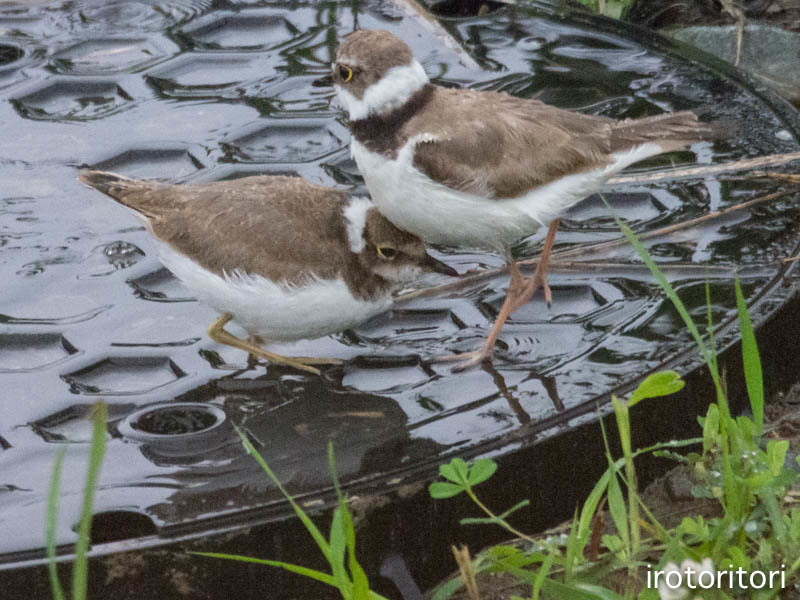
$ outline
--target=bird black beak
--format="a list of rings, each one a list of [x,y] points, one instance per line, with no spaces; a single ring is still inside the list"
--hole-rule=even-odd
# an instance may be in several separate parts
[[[458,277],[459,273],[450,266],[428,254],[423,263],[423,267],[431,271],[441,274],[453,277]]]

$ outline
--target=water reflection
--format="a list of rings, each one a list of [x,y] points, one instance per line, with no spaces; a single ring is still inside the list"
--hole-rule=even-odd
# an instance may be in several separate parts
[[[205,330],[217,314],[196,302],[158,262],[153,241],[134,216],[74,181],[78,167],[89,166],[175,182],[216,180],[260,173],[290,173],[364,194],[363,182],[349,155],[349,135],[330,88],[314,83],[327,74],[338,38],[355,27],[389,29],[409,42],[429,73],[442,84],[501,90],[617,119],[713,105],[718,118],[733,116],[748,124],[747,136],[653,159],[644,168],[726,161],[753,155],[792,151],[799,147],[782,116],[727,77],[613,34],[518,7],[499,7],[445,24],[483,69],[469,69],[425,27],[386,3],[274,2],[216,4],[206,0],[120,1],[79,0],[56,7],[0,5],[0,95],[0,122],[6,142],[0,152],[0,260],[5,285],[0,302],[0,369],[6,402],[0,403],[0,498],[7,551],[39,547],[42,535],[14,524],[41,520],[54,444],[71,447],[64,472],[77,481],[85,466],[86,410],[100,396],[112,407],[108,456],[97,507],[110,512],[130,505],[163,526],[260,505],[279,497],[230,431],[189,456],[120,435],[116,425],[136,410],[169,402],[213,404],[250,437],[292,491],[303,494],[328,486],[327,439],[333,440],[343,482],[364,481],[390,474],[402,479],[412,466],[436,464],[443,456],[527,435],[536,425],[593,412],[596,399],[667,360],[679,360],[690,346],[677,316],[628,245],[599,245],[618,237],[615,223],[599,198],[588,199],[567,214],[556,250],[583,248],[552,273],[554,304],[547,310],[539,298],[519,311],[501,336],[494,363],[457,376],[431,358],[476,347],[496,313],[507,283],[504,277],[485,278],[455,290],[412,300],[356,329],[320,340],[273,346],[281,354],[335,356],[346,362],[317,379],[248,359],[242,352],[210,343]],[[792,225],[799,218],[796,198],[786,198],[647,242],[692,313],[704,320],[706,280],[716,321],[730,320],[734,309],[731,272],[740,268],[748,297],[780,293],[778,259],[795,253]],[[618,186],[606,196],[614,211],[640,232],[684,221],[777,189],[773,181],[703,179]],[[441,248],[436,254],[463,272],[502,264],[502,256]],[[533,236],[513,249],[520,259],[537,255],[542,236]],[[78,511],[80,485],[65,488],[65,511]],[[74,539],[68,524],[59,531],[59,544]]]

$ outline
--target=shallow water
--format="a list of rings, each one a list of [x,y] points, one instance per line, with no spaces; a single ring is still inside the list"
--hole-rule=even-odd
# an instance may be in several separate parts
[[[323,339],[270,347],[285,354],[335,356],[348,361],[320,379],[262,363],[249,367],[243,352],[211,343],[205,331],[217,314],[195,301],[158,262],[153,241],[133,214],[75,180],[79,169],[87,166],[176,182],[207,181],[259,173],[295,173],[316,182],[366,191],[349,154],[346,121],[329,88],[314,83],[328,72],[337,37],[353,29],[354,9],[343,3],[227,2],[172,0],[166,2],[77,0],[63,3],[0,5],[0,174],[0,266],[4,283],[0,307],[0,553],[41,548],[46,491],[56,448],[68,444],[59,543],[73,541],[90,428],[86,417],[93,402],[103,398],[110,413],[107,458],[96,501],[97,512],[123,510],[147,515],[158,528],[195,522],[266,503],[278,497],[232,434],[231,422],[245,430],[292,492],[310,492],[328,486],[326,440],[334,438],[339,472],[345,482],[400,478],[412,467],[434,465],[444,457],[482,447],[512,449],[515,432],[533,423],[562,433],[592,414],[596,400],[666,362],[686,363],[690,345],[678,317],[628,246],[583,256],[604,264],[552,273],[553,307],[546,310],[540,297],[519,311],[503,332],[493,365],[456,375],[430,357],[474,348],[485,334],[503,299],[506,278],[498,277],[454,293],[418,298],[356,329]],[[703,66],[573,20],[505,8],[481,17],[445,23],[484,70],[469,70],[423,26],[385,3],[362,3],[358,26],[390,29],[410,43],[429,74],[442,84],[501,90],[592,113],[624,118],[682,109],[712,110],[715,117],[733,116],[746,125],[738,138],[656,158],[641,167],[713,163],[798,149],[797,129],[751,90]],[[798,198],[789,196],[649,243],[696,319],[705,319],[705,279],[709,279],[715,320],[730,321],[735,311],[731,270],[740,268],[749,300],[760,299],[761,318],[785,299],[784,269],[774,262],[795,253]],[[613,208],[639,232],[683,221],[780,189],[774,182],[703,178],[614,188],[607,195]],[[184,431],[180,444],[131,433],[131,415],[140,408],[174,401],[202,403],[221,409],[227,423],[193,435],[212,421],[203,411],[155,427],[157,431]],[[615,222],[597,197],[569,211],[556,239],[559,249],[618,238]],[[460,271],[503,264],[499,256],[443,249],[437,254]],[[535,256],[543,236],[537,235],[516,247],[518,257]]]

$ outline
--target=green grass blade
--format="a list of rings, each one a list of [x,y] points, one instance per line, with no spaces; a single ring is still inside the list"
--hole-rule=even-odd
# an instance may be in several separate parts
[[[618,469],[626,462],[624,457],[614,461],[610,448],[606,429],[602,418],[599,422],[607,458],[609,465],[609,477],[607,491],[608,508],[618,534],[626,550],[626,555],[630,560],[630,538],[628,528],[627,514],[621,490],[617,476]]]
[[[55,537],[58,514],[58,501],[60,490],[60,484],[65,450],[63,446],[58,452],[51,476],[48,497],[46,525],[45,533],[49,576],[52,596],[54,600],[64,600],[64,592],[57,573],[56,552],[56,544]]]
[[[757,428],[757,436],[761,436],[763,429],[764,397],[762,368],[753,327],[747,309],[740,282],[737,276],[735,282],[736,302],[742,337],[742,353],[745,377],[751,408]]]
[[[714,333],[714,329],[711,298],[711,290],[709,281],[706,279],[705,287],[707,315],[707,328],[711,353],[713,359],[714,369],[718,370],[718,365],[716,347],[716,342]]]
[[[266,559],[261,559],[253,557],[241,555],[222,553],[193,551],[188,553],[194,555],[240,562],[270,566],[280,568],[315,580],[326,584],[332,587],[337,587],[336,583],[332,575],[317,570],[286,562]],[[370,592],[368,597],[372,600],[388,600],[384,597],[374,592]]]
[[[621,231],[648,268],[681,317],[693,337],[698,348],[711,373],[718,395],[724,404],[724,414],[729,418],[730,414],[724,396],[723,389],[713,354],[706,345],[700,333],[682,301],[650,255],[648,251],[641,243],[633,232],[615,213],[614,218]],[[601,196],[609,209],[611,209],[604,197]]]
[[[597,482],[587,498],[581,510],[578,529],[578,546],[582,554],[588,542],[591,531],[590,527],[598,505],[603,495],[606,491],[612,470],[609,467],[603,474]]]
[[[369,583],[365,572],[357,560],[355,552],[356,541],[355,530],[351,515],[346,503],[336,471],[333,444],[329,441],[328,448],[329,464],[333,483],[336,490],[348,554],[348,565],[352,578],[352,592],[354,600],[366,600],[369,596]]]
[[[260,454],[240,429],[235,426],[235,430],[242,440],[243,445],[247,451],[258,463],[283,495],[289,502],[296,514],[312,537],[329,563],[331,560],[331,549],[326,539],[316,526],[288,492]]]
[[[626,554],[631,558],[630,554],[631,544],[630,534],[628,526],[628,517],[623,497],[617,476],[616,469],[610,476],[608,487],[608,504],[609,512],[622,542],[626,550]]]
[[[565,583],[572,583],[573,569],[577,562],[582,555],[582,549],[579,545],[578,534],[578,509],[576,507],[566,543],[566,547],[564,569],[564,579]]]
[[[207,552],[190,552],[190,554],[207,557],[275,567],[283,569],[309,578],[324,583],[333,587],[337,587],[335,579],[332,575],[313,569],[281,561],[262,559],[241,555],[223,553]]]
[[[532,600],[539,600],[542,586],[547,575],[554,561],[554,553],[550,551],[547,555],[542,565],[536,575],[533,585],[532,596]]]
[[[618,434],[625,461],[625,474],[628,491],[628,520],[630,528],[631,548],[631,557],[635,556],[638,552],[641,536],[640,529],[638,504],[632,492],[638,491],[638,486],[632,452],[631,432],[629,407],[624,402],[619,400],[616,395],[612,395],[612,403],[618,428]]]
[[[72,582],[72,600],[85,600],[88,582],[88,560],[86,555],[89,548],[94,496],[101,466],[104,458],[107,415],[107,407],[102,401],[94,404],[93,425],[89,462],[84,492],[81,516],[78,527],[78,538],[75,548],[76,557],[73,565]]]
[[[773,490],[764,490],[761,495],[761,500],[766,508],[770,523],[772,527],[774,534],[781,546],[787,547],[787,541],[789,540],[788,529],[784,520],[784,512],[779,505],[778,501]]]
[[[331,552],[330,565],[335,584],[340,591],[345,600],[350,600],[352,586],[346,571],[345,564],[346,544],[345,539],[344,526],[341,507],[337,507],[334,511],[331,527],[330,539],[329,543]]]
[[[622,597],[610,590],[599,586],[580,585],[570,586],[547,578],[543,581],[542,588],[548,597],[557,598],[560,600],[622,600]]]
[[[664,292],[671,301],[694,339],[702,357],[707,365],[715,387],[717,399],[721,414],[720,425],[722,460],[722,466],[725,494],[724,508],[726,512],[741,516],[741,506],[736,506],[740,499],[737,495],[736,485],[733,475],[730,454],[729,437],[727,431],[728,424],[731,420],[731,414],[724,388],[718,371],[716,358],[703,341],[702,337],[683,303],[680,299],[671,285],[633,232],[618,216],[614,215],[614,219],[621,231],[654,276]],[[605,197],[600,195],[607,208],[612,210]]]

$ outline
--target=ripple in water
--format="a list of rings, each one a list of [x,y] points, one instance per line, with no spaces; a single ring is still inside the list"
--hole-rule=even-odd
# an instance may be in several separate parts
[[[101,24],[109,28],[118,27],[128,28],[131,23],[137,23],[138,31],[159,29],[184,23],[208,10],[213,5],[213,0],[170,0],[155,2],[148,2],[144,0],[118,0],[110,2],[103,0],[90,0],[85,3],[78,3],[77,8],[82,22]]]

